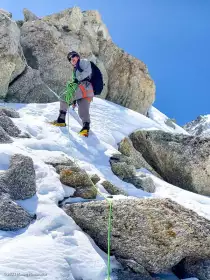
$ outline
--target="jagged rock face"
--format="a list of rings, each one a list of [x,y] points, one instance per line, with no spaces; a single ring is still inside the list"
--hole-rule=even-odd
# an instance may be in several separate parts
[[[12,18],[12,13],[9,12],[1,8],[0,9],[0,13],[2,13],[9,17],[10,18]]]
[[[49,25],[43,21],[36,20],[38,21],[31,21],[24,23],[21,29],[21,43],[26,58],[29,66],[33,69],[39,70],[42,80],[51,88],[55,91],[59,92],[63,90],[67,81],[70,79],[71,69],[68,62],[66,58],[66,54],[68,53],[68,48],[62,43],[61,34],[54,26]]]
[[[100,54],[99,58],[102,60],[108,73],[108,92],[107,99],[111,101],[129,108],[139,112],[145,114],[155,99],[155,86],[148,73],[146,65],[125,52],[110,41],[103,40],[100,44]]]
[[[9,84],[23,72],[26,66],[26,62],[24,57],[20,43],[20,31],[15,22],[10,19],[5,13],[0,11],[0,70],[1,68],[0,75],[0,99],[3,99],[6,95],[8,90]]]
[[[207,115],[203,116],[198,116],[196,120],[193,120],[193,121],[186,124],[185,124],[183,128],[192,135],[196,136],[200,136],[209,137],[210,135],[210,115]]]
[[[38,17],[30,11],[28,9],[24,9],[23,12],[24,16],[24,20],[27,21],[33,21],[38,19]]]
[[[20,77],[20,78],[11,83],[7,94],[6,100],[7,100],[11,102],[32,103],[30,102],[45,103],[55,101],[57,100],[50,90],[48,89],[42,80],[40,76],[40,72],[38,71],[39,70],[33,69],[29,66],[27,66],[25,70]]]
[[[105,85],[101,97],[137,111],[141,113],[145,114],[155,99],[155,86],[149,75],[145,64],[124,52],[113,43],[106,27],[102,21],[100,14],[96,11],[87,11],[83,12],[77,7],[59,12],[39,19],[28,10],[24,10],[25,20],[23,24],[19,24],[21,33],[21,45],[28,64],[34,70],[38,70],[40,74],[40,78],[38,72],[33,73],[28,69],[24,72],[22,80],[16,82],[12,84],[8,94],[8,100],[24,100],[24,102],[47,102],[52,101],[44,97],[48,95],[47,91],[41,83],[40,79],[47,85],[53,90],[58,93],[63,91],[67,81],[71,80],[72,68],[66,58],[68,52],[72,50],[78,51],[82,58],[87,58],[96,63],[99,67],[103,75]],[[30,90],[26,88],[25,83],[33,76],[33,84],[30,82]],[[38,91],[39,98],[35,99],[35,95],[30,92],[34,92]],[[42,98],[39,93],[42,89],[45,96]],[[51,94],[53,101],[57,99]],[[19,90],[23,86],[24,90]],[[25,95],[23,99],[22,95]]]
[[[140,152],[148,163],[168,182],[182,188],[201,194],[210,195],[210,139],[179,134],[171,134],[159,130],[157,131],[138,131],[131,134],[130,137],[136,150]]]
[[[210,254],[210,222],[191,211],[168,199],[127,199],[125,200],[113,200],[113,219],[112,226],[111,249],[112,253],[118,258],[133,260],[138,264],[144,267],[147,271],[155,273],[161,272],[171,268],[187,256],[197,258],[207,258]],[[109,208],[106,201],[99,201],[95,202],[79,203],[64,206],[64,210],[70,215],[83,230],[88,233],[103,250],[107,251],[107,220]]]

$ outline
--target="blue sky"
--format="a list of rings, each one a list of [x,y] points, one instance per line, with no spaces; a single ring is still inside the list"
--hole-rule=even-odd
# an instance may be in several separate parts
[[[103,1],[95,0],[76,0],[72,1],[62,0],[57,1],[49,0],[39,0],[33,1],[20,0],[16,1],[12,0],[0,0],[0,6],[12,12],[15,19],[22,19],[22,9],[26,7],[39,16],[43,16],[52,13],[74,6],[79,6],[82,10],[93,9],[97,9],[101,14],[104,21],[108,28],[114,42],[126,51],[145,62],[149,69],[150,74],[155,82],[157,88],[155,106],[170,117],[176,119],[179,124],[183,124],[191,120],[195,119],[198,115],[210,113],[210,82],[210,0],[134,0],[130,1],[124,0]]]

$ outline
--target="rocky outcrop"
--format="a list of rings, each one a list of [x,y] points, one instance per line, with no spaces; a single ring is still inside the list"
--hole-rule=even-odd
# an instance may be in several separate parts
[[[113,207],[112,237],[111,246],[111,250],[115,257],[132,260],[144,267],[147,271],[157,273],[171,268],[178,263],[185,257],[202,258],[206,258],[210,256],[210,222],[199,216],[194,212],[183,207],[168,199],[128,199],[124,200],[113,200]],[[70,215],[83,230],[88,233],[103,250],[107,251],[107,220],[109,207],[105,201],[100,201],[96,202],[78,203],[64,206],[64,210]]]
[[[12,18],[12,13],[9,12],[1,8],[0,9],[0,13],[2,13],[6,15],[7,17]]]
[[[20,43],[20,31],[15,22],[11,20],[5,12],[0,12],[0,56],[0,99],[5,98],[8,90],[9,84],[23,72],[26,66],[26,62],[24,57]]]
[[[87,199],[95,198],[97,194],[97,191],[93,183],[85,171],[82,170],[78,171],[73,171],[73,170],[69,168],[68,170],[62,170],[60,173],[60,179],[63,184],[73,188],[77,190],[76,191],[74,194],[74,196],[81,197]]]
[[[146,114],[148,110],[151,105],[155,100],[155,86],[148,73],[146,65],[125,52],[110,41],[104,40],[100,42],[100,54],[99,58],[104,64],[108,74],[108,93],[106,98],[111,101],[124,106],[141,113]]]
[[[28,66],[23,74],[13,83],[12,83],[7,96],[7,100],[26,102],[45,102],[56,101],[57,99],[44,85],[44,83],[57,93],[63,92],[67,81],[71,79],[71,68],[66,58],[67,54],[70,50],[76,50],[84,57],[90,59],[98,65],[103,75],[105,85],[101,97],[145,114],[155,99],[155,88],[154,83],[149,76],[147,68],[144,63],[126,53],[113,43],[108,31],[101,18],[100,14],[96,11],[88,11],[82,12],[77,6],[39,19],[27,9],[24,9],[24,23],[18,22],[21,33],[21,44]],[[48,97],[51,96],[52,100]]]
[[[26,199],[32,197],[36,192],[36,187],[35,172],[32,159],[29,157],[20,154],[16,154],[11,157],[11,159],[9,169],[0,175],[0,190],[1,192],[9,194],[11,198],[15,200]]]
[[[44,83],[40,77],[40,73],[37,69],[33,69],[29,66],[27,66],[25,70],[20,77],[10,84],[10,86],[7,95],[6,100],[11,102],[32,103],[30,102],[41,103],[47,103],[55,100],[55,96],[53,94]]]
[[[27,21],[32,21],[40,19],[39,18],[29,10],[25,8],[23,9],[24,19],[27,23]]]
[[[124,191],[111,183],[109,181],[105,181],[101,183],[101,184],[109,194],[114,195],[122,195],[127,196],[128,194]]]
[[[1,195],[0,198],[0,230],[8,231],[12,231],[20,229],[25,227],[28,226],[35,217],[32,216],[28,213],[21,207],[19,206],[7,196],[5,195]]]
[[[134,146],[142,155],[149,165],[150,165],[168,182],[181,188],[201,194],[208,195],[210,194],[210,143],[210,139],[190,136],[179,134],[171,134],[159,130],[157,131],[152,131],[138,131],[131,134],[130,137]]]
[[[128,164],[134,165],[136,169],[140,169],[143,168],[147,170],[157,177],[161,177],[160,176],[147,162],[139,151],[135,149],[132,142],[130,138],[126,137],[118,144],[118,151],[123,155],[120,155],[119,160],[119,161],[123,162],[123,161],[127,163]]]

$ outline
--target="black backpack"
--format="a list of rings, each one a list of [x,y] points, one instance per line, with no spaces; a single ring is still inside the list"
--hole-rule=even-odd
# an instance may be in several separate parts
[[[103,89],[104,84],[103,81],[103,77],[101,72],[99,68],[91,61],[90,61],[92,69],[92,75],[90,81],[93,87],[94,93],[94,95],[100,95]]]

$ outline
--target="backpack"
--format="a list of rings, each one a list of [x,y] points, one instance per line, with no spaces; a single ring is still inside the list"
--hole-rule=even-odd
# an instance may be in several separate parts
[[[96,64],[91,61],[90,60],[91,65],[92,73],[91,79],[83,79],[89,81],[91,83],[93,87],[94,95],[100,95],[102,91],[104,86],[102,73],[101,73],[100,69],[96,66]],[[78,62],[77,69],[79,72],[83,72]],[[74,78],[73,79],[74,81]]]
[[[92,75],[90,81],[93,87],[94,94],[96,95],[100,95],[102,91],[104,86],[102,73],[101,72],[99,68],[91,61],[90,60],[92,71]]]

